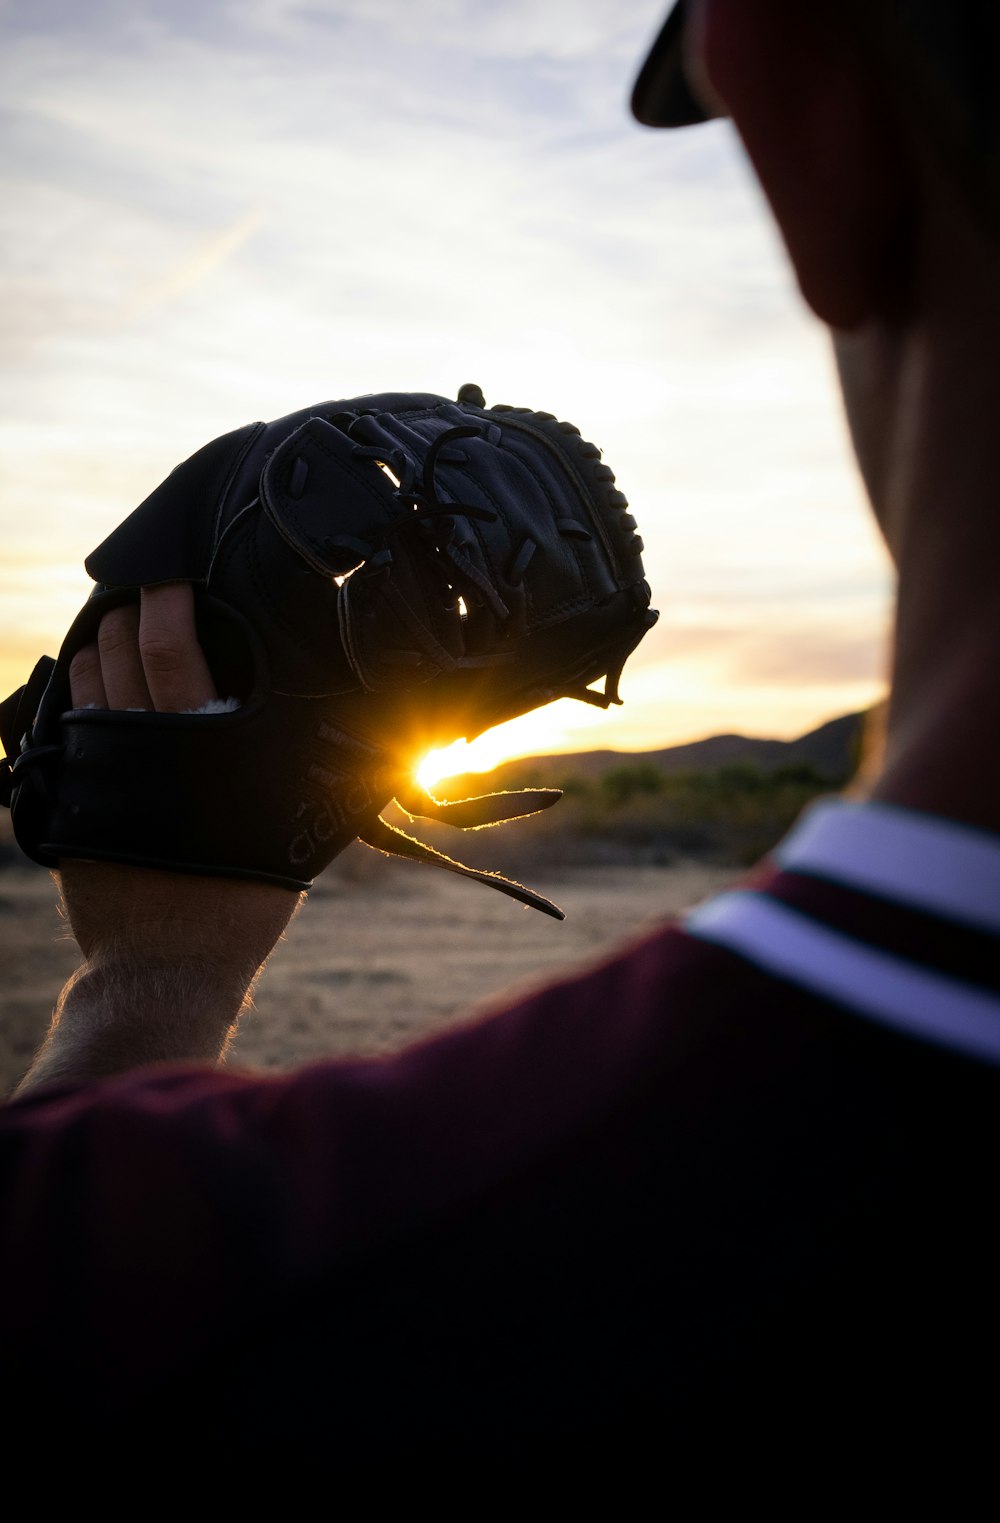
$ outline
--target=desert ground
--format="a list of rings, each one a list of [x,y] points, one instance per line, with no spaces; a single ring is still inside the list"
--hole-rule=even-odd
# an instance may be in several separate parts
[[[739,870],[704,864],[571,866],[524,872],[525,881],[564,907],[568,918],[560,923],[473,882],[415,864],[387,861],[359,844],[348,851],[318,881],[258,983],[253,1008],[243,1018],[227,1059],[230,1068],[271,1072],[329,1056],[383,1052],[456,1021],[503,992],[547,978],[657,924],[731,882]],[[0,867],[0,1093],[8,1095],[24,1072],[47,1027],[58,990],[78,962],[75,948],[58,913],[56,893],[49,873],[5,852]]]

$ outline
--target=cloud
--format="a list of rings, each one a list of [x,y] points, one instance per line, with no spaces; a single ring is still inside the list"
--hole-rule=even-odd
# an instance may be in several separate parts
[[[263,211],[256,206],[218,233],[209,236],[193,252],[160,275],[139,286],[126,302],[120,320],[127,322],[163,302],[192,290],[224,264],[234,253],[242,247],[263,222]]]

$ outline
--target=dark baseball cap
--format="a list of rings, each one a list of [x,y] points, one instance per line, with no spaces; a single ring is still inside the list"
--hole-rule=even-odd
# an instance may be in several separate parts
[[[686,6],[684,0],[679,0],[670,12],[651,48],[636,80],[631,99],[632,113],[641,124],[653,127],[679,127],[692,125],[709,119],[714,114],[706,109],[691,90],[684,69],[683,48]]]

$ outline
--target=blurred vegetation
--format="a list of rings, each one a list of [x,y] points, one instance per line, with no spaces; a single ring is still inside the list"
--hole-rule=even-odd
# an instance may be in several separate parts
[[[666,865],[686,858],[739,866],[753,864],[779,841],[803,809],[817,797],[840,790],[848,779],[824,775],[808,762],[795,762],[769,769],[744,761],[710,770],[669,773],[648,760],[615,764],[594,779],[570,771],[565,776],[517,774],[517,787],[561,786],[564,797],[555,807],[505,828],[462,833],[419,821],[414,829],[438,848],[474,865],[516,872],[519,863],[551,865],[638,863]],[[463,791],[487,792],[497,785],[486,778],[463,777]],[[512,787],[515,780],[505,773],[501,786]],[[448,787],[446,796],[459,796]]]

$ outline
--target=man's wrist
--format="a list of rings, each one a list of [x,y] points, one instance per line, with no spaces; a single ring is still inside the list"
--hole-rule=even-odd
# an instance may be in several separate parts
[[[256,977],[301,900],[294,892],[263,884],[173,874],[115,864],[68,861],[58,875],[67,916],[85,960],[63,990],[44,1043],[17,1093],[46,1084],[91,1081],[155,1062],[216,1062],[222,1057]]]
[[[18,1091],[19,1095],[44,1084],[92,1081],[153,1063],[188,1062],[216,1063],[224,1054],[242,1009],[246,1006],[252,982],[201,960],[142,963],[128,956],[108,956],[83,963],[65,987],[56,1008],[48,1035]]]

